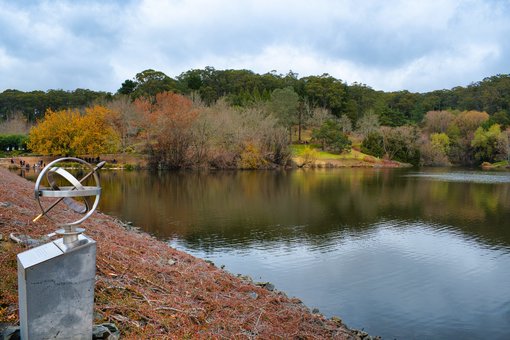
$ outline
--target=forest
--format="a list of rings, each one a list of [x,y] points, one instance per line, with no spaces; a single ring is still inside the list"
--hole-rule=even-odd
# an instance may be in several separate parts
[[[299,78],[297,73],[278,74],[274,72],[258,74],[248,70],[219,70],[208,67],[184,72],[174,79],[160,71],[146,70],[123,82],[115,94],[82,89],[71,91],[55,90],[24,92],[10,89],[0,93],[0,149],[19,149],[21,145],[6,145],[17,136],[30,134],[28,140],[16,137],[37,154],[95,154],[107,152],[147,152],[152,167],[165,168],[211,167],[216,168],[263,168],[288,165],[291,153],[290,144],[311,143],[313,147],[339,153],[356,146],[369,155],[420,165],[468,165],[504,161],[509,157],[508,128],[510,121],[510,75],[496,75],[466,86],[423,93],[378,91],[365,84],[356,83],[348,84],[327,74]],[[72,125],[82,127],[69,135],[69,141],[50,143],[48,136],[56,133],[53,127],[66,120]],[[103,124],[102,137],[86,135],[86,126]],[[101,140],[101,147],[93,149],[89,140]]]

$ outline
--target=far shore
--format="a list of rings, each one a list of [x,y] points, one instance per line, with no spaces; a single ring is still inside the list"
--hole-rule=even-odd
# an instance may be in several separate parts
[[[334,158],[322,157],[313,161],[305,160],[300,156],[293,156],[287,169],[300,168],[398,168],[412,167],[412,165],[395,161],[385,160],[370,156],[354,151],[355,157],[342,157],[342,155]],[[107,161],[107,169],[147,169],[147,158],[145,155],[129,154],[108,154],[106,155],[100,155],[98,159]],[[39,164],[45,165],[54,160],[64,156],[46,156],[21,155],[17,156],[0,158],[0,167],[17,169],[29,167],[31,169],[40,168]],[[82,158],[88,158],[95,162],[97,156],[83,156]],[[204,168],[210,170],[236,170],[234,169],[220,169]],[[277,167],[268,167],[269,170],[279,168]],[[22,167],[20,161],[24,162]]]

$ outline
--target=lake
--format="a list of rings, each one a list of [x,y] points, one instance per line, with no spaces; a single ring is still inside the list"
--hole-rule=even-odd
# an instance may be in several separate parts
[[[347,325],[387,339],[510,339],[510,172],[487,172],[453,169],[327,169],[287,171],[145,172],[102,171],[103,198],[100,207],[102,211],[128,221],[167,242],[172,246],[213,262],[231,272],[250,276],[256,281],[271,281],[277,289],[299,298],[310,308],[318,308],[326,317],[339,316]]]

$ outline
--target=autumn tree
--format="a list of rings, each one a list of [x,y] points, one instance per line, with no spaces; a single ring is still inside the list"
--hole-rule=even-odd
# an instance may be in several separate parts
[[[198,107],[199,113],[191,128],[192,135],[191,139],[190,162],[195,166],[208,166],[214,168],[266,168],[278,165],[286,165],[290,157],[290,149],[288,143],[287,129],[282,126],[275,117],[267,113],[265,106],[257,107],[236,108],[229,105],[225,99],[218,99],[213,105]]]
[[[189,159],[188,154],[190,150],[192,133],[190,128],[196,118],[198,113],[193,107],[191,100],[181,95],[171,92],[164,92],[156,94],[154,102],[149,98],[139,98],[134,103],[139,111],[143,116],[140,126],[145,137],[146,145],[150,158],[150,165],[154,168],[180,168],[189,166]]]
[[[61,155],[65,156],[92,155],[115,152],[118,147],[119,138],[116,132],[107,122],[106,117],[109,113],[107,109],[101,106],[94,107],[85,109],[83,116],[78,110],[47,111],[44,119],[30,130],[28,147],[34,152],[46,155]]]
[[[455,120],[455,116],[451,112],[447,111],[430,111],[426,113],[423,121],[425,130],[430,133],[446,133],[449,127],[453,122]]]
[[[44,119],[30,130],[28,147],[34,152],[44,155],[51,155],[74,156],[78,154],[74,146],[74,141],[78,133],[77,125],[80,118],[80,113],[76,110],[64,110],[56,111],[48,110],[45,115]]]
[[[120,138],[121,148],[123,152],[133,149],[133,144],[135,144],[137,135],[139,131],[140,121],[141,117],[138,112],[130,97],[126,95],[116,96],[115,99],[106,103],[106,107],[110,110],[106,117],[110,125],[113,126],[118,133]]]
[[[458,114],[455,118],[453,122],[449,127],[447,133],[451,141],[451,146],[449,156],[452,162],[460,164],[467,164],[469,165],[475,163],[475,159],[473,150],[472,141],[476,130],[489,119],[489,115],[485,112],[475,111],[465,111]]]
[[[421,157],[421,161],[422,165],[441,166],[445,166],[450,165],[448,155],[450,148],[450,139],[447,134],[443,133],[432,133],[428,139],[426,134],[420,146]]]
[[[76,151],[76,155],[92,155],[96,156],[103,154],[112,153],[118,151],[120,143],[119,133],[109,124],[108,117],[112,115],[112,112],[103,106],[86,107],[84,114],[80,116],[76,123],[77,132],[73,141],[72,146]]]

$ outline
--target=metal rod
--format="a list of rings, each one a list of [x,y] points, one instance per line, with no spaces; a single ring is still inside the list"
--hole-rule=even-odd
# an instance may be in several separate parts
[[[66,197],[61,197],[50,206],[44,211],[32,220],[35,222],[50,211],[52,209],[60,202]],[[80,178],[80,183],[84,181],[91,176],[97,171],[103,167],[106,163],[107,162],[103,161],[99,163],[98,163],[95,168],[81,179]],[[74,187],[70,190],[75,190],[76,188]]]

